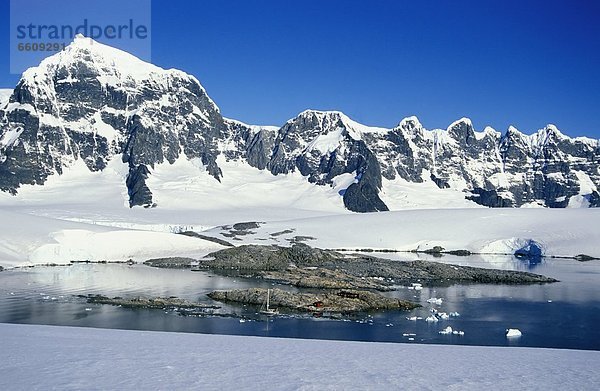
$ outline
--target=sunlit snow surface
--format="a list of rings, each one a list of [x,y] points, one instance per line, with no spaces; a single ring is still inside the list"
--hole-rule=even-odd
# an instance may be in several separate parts
[[[1,108],[7,103],[8,103],[10,97],[13,91],[12,89],[0,89],[0,108]]]
[[[384,183],[383,194],[395,194],[396,199],[390,205],[407,205],[406,199],[422,200],[421,209],[365,214],[352,213],[344,209],[338,186],[314,186],[298,173],[275,176],[240,162],[218,159],[225,175],[220,183],[211,177],[198,162],[181,158],[173,164],[161,164],[154,167],[149,181],[158,207],[149,209],[127,207],[127,190],[124,185],[127,166],[114,159],[105,170],[91,174],[80,160],[62,175],[52,175],[44,186],[22,186],[17,197],[0,192],[0,266],[8,267],[31,264],[132,259],[142,261],[152,257],[183,255],[199,257],[222,247],[211,242],[172,234],[189,230],[230,241],[235,244],[268,244],[289,245],[297,236],[303,236],[308,244],[322,248],[422,250],[440,246],[448,250],[467,250],[479,253],[510,254],[534,241],[545,255],[568,256],[583,254],[600,257],[600,232],[596,226],[600,216],[600,209],[553,209],[525,208],[515,209],[459,208],[435,209],[437,201],[425,191],[407,183]],[[265,223],[243,235],[232,238],[224,226],[246,221]],[[457,202],[438,203],[437,207],[468,206]],[[354,181],[350,176],[338,179],[340,183]]]
[[[554,389],[594,390],[600,382],[600,351],[420,345],[308,340],[135,331],[0,324],[3,345],[0,351],[3,373],[0,377],[0,389],[12,390],[53,389],[69,390],[98,389],[132,390],[179,389],[226,390],[231,389],[272,390],[375,389],[379,390],[412,389],[506,390],[511,389],[544,390]]]

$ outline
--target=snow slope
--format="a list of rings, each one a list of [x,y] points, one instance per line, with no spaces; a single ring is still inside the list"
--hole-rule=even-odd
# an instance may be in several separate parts
[[[366,389],[384,390],[399,389],[422,389],[499,390],[518,389],[537,390],[560,389],[594,390],[600,381],[600,352],[545,349],[423,345],[287,339],[79,328],[27,325],[0,324],[0,334],[3,338],[0,360],[4,374],[0,378],[0,389],[15,390],[59,389],[64,390],[101,389],[138,390],[179,389],[226,390],[240,389],[309,390]]]
[[[600,209],[505,209],[477,208],[473,209],[447,209],[413,210],[330,216],[266,223],[256,230],[254,234],[240,237],[242,243],[263,244],[267,243],[284,244],[295,236],[305,236],[313,238],[306,241],[309,245],[324,248],[348,248],[394,249],[402,251],[423,250],[441,246],[448,250],[458,250],[463,249],[478,253],[509,254],[527,245],[531,239],[538,243],[544,255],[553,256],[574,256],[582,253],[600,258],[600,232],[597,228],[597,223],[600,219]],[[222,230],[218,228],[210,231],[212,235],[218,236]],[[274,236],[270,234],[291,230],[294,232]]]
[[[8,104],[9,99],[13,92],[13,89],[0,89],[0,108],[2,108],[7,102]]]
[[[0,208],[0,265],[6,268],[25,265],[56,263],[67,263],[71,261],[125,261],[129,259],[143,261],[153,257],[182,255],[201,256],[224,247],[209,241],[163,232],[124,230],[91,224],[78,223],[13,212]]]
[[[127,202],[127,190],[123,183],[128,171],[127,165],[114,158],[103,171],[91,173],[79,159],[61,175],[50,176],[44,186],[24,185],[16,197],[0,192],[0,266],[9,267],[34,264],[61,263],[77,260],[126,260],[130,258],[140,261],[159,256],[191,255],[199,256],[222,248],[214,243],[172,234],[187,230],[201,231],[215,226],[243,221],[265,221],[348,213],[333,188],[312,186],[298,173],[275,176],[242,163],[219,161],[226,175],[221,182],[217,181],[194,159],[179,158],[174,164],[165,163],[156,165],[151,178],[156,200],[160,207],[155,209],[129,208]]]
[[[16,197],[0,192],[0,265],[6,267],[50,262],[62,263],[74,260],[138,260],[167,255],[201,255],[219,248],[212,244],[170,233],[192,230],[231,241],[231,237],[223,237],[221,226],[246,221],[266,222],[258,230],[234,240],[235,244],[251,243],[288,245],[295,236],[313,237],[306,243],[323,248],[361,248],[411,250],[441,246],[448,250],[464,249],[479,253],[513,253],[533,240],[538,243],[544,255],[569,256],[584,254],[600,257],[600,233],[596,226],[600,216],[600,209],[500,209],[480,208],[448,209],[421,209],[363,214],[349,213],[343,206],[336,187],[314,186],[298,173],[274,175],[240,162],[219,157],[219,164],[225,174],[220,182],[214,179],[197,160],[182,157],[173,163],[156,164],[149,179],[159,208],[127,208],[127,188],[122,184],[128,171],[127,165],[115,159],[102,171],[91,173],[80,160],[61,175],[50,176],[44,186],[24,185]],[[419,188],[435,186],[431,181],[415,184],[397,179],[383,182],[383,194],[389,204],[405,208],[420,201],[421,208],[449,208],[459,204],[461,193],[451,189],[443,189],[455,203],[441,204]],[[286,231],[292,232],[275,236],[270,234]]]
[[[86,180],[78,182],[77,172],[53,177],[45,187],[33,190],[26,187],[18,198],[0,194],[0,265],[6,267],[31,264],[60,263],[76,260],[125,260],[131,258],[141,261],[152,257],[182,255],[200,256],[220,248],[212,243],[172,234],[183,231],[192,230],[240,244],[270,244],[287,245],[297,236],[305,236],[309,245],[323,248],[421,250],[441,246],[448,250],[464,249],[476,253],[511,254],[535,241],[544,255],[571,257],[582,253],[600,258],[600,231],[596,228],[600,215],[599,209],[498,209],[482,208],[410,210],[364,214],[349,213],[338,204],[334,189],[314,187],[294,175],[276,176],[248,167],[224,178],[221,184],[204,173],[187,182],[177,181],[176,175],[194,169],[188,160],[180,160],[172,166],[157,166],[154,176],[157,200],[165,200],[163,207],[154,209],[126,208],[123,192],[110,183],[118,177],[118,167],[95,174],[96,186],[92,189]],[[233,238],[221,234],[230,232],[221,226],[243,221],[264,222],[250,234]],[[202,204],[193,203],[194,199],[206,199]],[[187,187],[183,193],[178,186]]]

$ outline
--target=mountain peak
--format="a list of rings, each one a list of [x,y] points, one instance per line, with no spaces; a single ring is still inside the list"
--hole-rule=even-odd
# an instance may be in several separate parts
[[[148,73],[165,71],[163,69],[144,61],[133,55],[127,52],[111,46],[106,45],[85,36],[78,34],[70,44],[63,50],[47,58],[40,63],[40,67],[63,66],[67,66],[74,63],[83,61],[97,67],[110,68],[108,67],[116,68],[121,72],[134,76],[141,75],[146,76]]]
[[[418,118],[419,117],[412,115],[414,116],[409,116],[404,118],[398,123],[397,127],[405,128],[407,127],[412,129],[416,129],[421,128],[423,127]]]
[[[198,82],[195,78],[181,71],[173,69],[166,70],[143,60],[123,50],[103,44],[81,34],[77,34],[71,43],[63,50],[44,59],[38,66],[27,69],[22,76],[22,80],[26,83],[40,80],[59,73],[68,81],[76,80],[76,75],[82,71],[89,75],[95,75],[102,84],[116,87],[124,84],[137,83],[144,80],[152,79],[159,82],[173,76]]]
[[[463,117],[459,119],[450,124],[447,129],[449,131],[455,127],[460,125],[463,124],[467,126],[468,127],[473,128],[473,125],[471,119],[466,117]]]

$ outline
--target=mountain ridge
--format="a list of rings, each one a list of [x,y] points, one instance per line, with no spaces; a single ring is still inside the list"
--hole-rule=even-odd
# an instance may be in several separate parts
[[[466,199],[491,208],[535,205],[553,207],[600,205],[600,142],[586,137],[571,138],[561,133],[555,125],[548,125],[532,135],[526,135],[511,125],[503,134],[490,127],[476,132],[470,119],[464,117],[450,124],[447,129],[425,129],[416,116],[405,117],[393,128],[366,126],[337,111],[304,110],[280,127],[257,126],[222,117],[219,109],[196,78],[178,70],[166,70],[140,60],[130,54],[79,36],[65,50],[43,60],[40,65],[26,70],[7,103],[0,106],[0,190],[16,194],[21,184],[43,184],[50,175],[59,174],[81,158],[91,172],[103,170],[111,159],[119,158],[130,167],[126,182],[130,206],[156,206],[147,180],[156,164],[173,163],[179,158],[199,159],[213,179],[220,181],[224,174],[216,161],[221,154],[228,160],[241,160],[253,167],[278,175],[298,171],[312,184],[342,188],[338,191],[347,209],[359,212],[384,211],[390,208],[380,199],[383,181],[403,180],[413,183],[434,182],[439,189],[451,188],[463,192]]]

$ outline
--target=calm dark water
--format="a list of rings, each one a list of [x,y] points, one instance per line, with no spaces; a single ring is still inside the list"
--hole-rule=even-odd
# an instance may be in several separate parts
[[[158,269],[142,266],[81,264],[68,267],[41,267],[0,272],[0,322],[207,333],[285,337],[421,343],[567,348],[600,350],[600,262],[581,263],[568,260],[548,260],[539,264],[531,265],[510,257],[445,257],[437,261],[477,266],[527,270],[561,279],[560,283],[528,286],[458,285],[413,290],[402,287],[388,295],[419,302],[425,307],[409,312],[388,312],[359,315],[342,320],[320,319],[305,316],[289,315],[270,319],[257,315],[257,307],[224,306],[220,313],[233,313],[236,317],[215,316],[195,317],[183,316],[171,311],[126,309],[112,306],[87,304],[78,294],[100,294],[117,296],[175,296],[212,303],[205,293],[218,289],[242,288],[259,285],[272,286],[253,280],[215,276],[204,272]],[[443,298],[442,304],[432,306],[442,312],[458,312],[460,316],[433,323],[425,322],[432,305],[425,301],[432,297]],[[508,340],[505,336],[506,328],[519,328],[523,334],[522,338]],[[464,335],[443,335],[438,332],[448,327],[464,331]],[[406,320],[414,316],[424,318],[416,321]],[[407,255],[393,255],[399,260]]]

